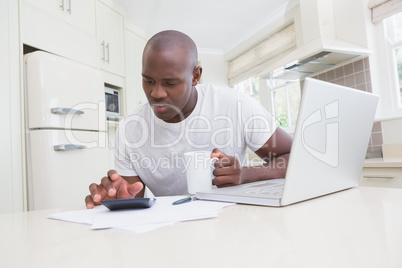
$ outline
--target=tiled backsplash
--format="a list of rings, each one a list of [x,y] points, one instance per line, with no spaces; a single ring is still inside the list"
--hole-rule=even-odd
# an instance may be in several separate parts
[[[369,58],[365,58],[348,64],[318,75],[313,77],[320,80],[329,82],[369,92],[372,92],[371,80],[369,62]],[[375,122],[373,126],[371,137],[367,151],[368,155],[370,154],[375,155],[380,155],[381,153],[383,141],[382,134],[381,122]]]
[[[382,131],[381,122],[375,122],[373,126],[371,137],[367,152],[370,153],[381,153],[382,151],[382,146],[383,142]]]

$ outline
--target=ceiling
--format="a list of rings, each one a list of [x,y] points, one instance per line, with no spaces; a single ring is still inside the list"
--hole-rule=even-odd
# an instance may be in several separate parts
[[[273,22],[281,19],[286,12],[298,4],[298,0],[204,0],[200,1],[188,0],[115,0],[123,9],[126,15],[126,20],[151,35],[163,30],[172,29],[181,31],[192,37],[201,52],[218,53],[226,54],[241,49],[242,46],[246,46],[257,42],[267,36]]]

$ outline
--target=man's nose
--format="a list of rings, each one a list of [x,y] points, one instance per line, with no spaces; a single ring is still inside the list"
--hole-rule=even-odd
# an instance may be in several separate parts
[[[163,86],[161,84],[157,83],[157,85],[156,83],[153,89],[152,88],[151,96],[157,99],[161,99],[167,97],[167,93]]]

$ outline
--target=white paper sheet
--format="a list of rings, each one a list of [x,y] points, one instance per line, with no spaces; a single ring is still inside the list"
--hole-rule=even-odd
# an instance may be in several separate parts
[[[91,225],[91,229],[99,229],[112,228],[131,232],[140,233],[171,225],[178,222],[203,219],[212,218],[217,217],[219,212],[225,207],[234,205],[234,203],[217,202],[209,201],[204,201],[198,200],[178,205],[171,204],[184,196],[171,196],[169,197],[159,197],[154,205],[150,209],[132,210],[125,210],[111,211],[103,206],[98,206],[91,210],[84,210],[63,212],[49,215],[48,218],[78,223],[82,223]]]
[[[48,218],[53,219],[71,222],[76,223],[91,224],[92,226],[93,220],[93,211],[97,210],[98,209],[107,209],[103,206],[100,206],[96,207],[92,210],[88,209],[84,210],[73,211],[61,212],[49,215]]]
[[[94,220],[91,228],[96,229],[111,228],[115,227],[139,225],[172,222],[178,222],[192,220],[203,219],[217,216],[217,212],[223,208],[232,204],[230,203],[203,201],[198,200],[178,205],[172,205],[172,203],[179,198],[176,197],[163,197],[157,198],[157,202],[150,209],[134,210],[119,210],[115,211],[103,210],[98,210],[94,211]]]

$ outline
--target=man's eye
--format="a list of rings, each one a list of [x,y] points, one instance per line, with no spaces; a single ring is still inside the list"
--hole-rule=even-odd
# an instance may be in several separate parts
[[[174,82],[166,82],[166,85],[170,86],[174,86],[177,84]]]
[[[153,84],[154,82],[155,81],[151,80],[144,79],[145,82],[149,84]]]

